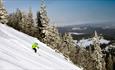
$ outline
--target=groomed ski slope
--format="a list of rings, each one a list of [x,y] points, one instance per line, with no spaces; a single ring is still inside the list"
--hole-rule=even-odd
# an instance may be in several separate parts
[[[60,54],[55,52],[55,51],[48,47],[44,44],[35,38],[32,37],[17,31],[10,27],[9,27],[6,25],[0,23],[0,70],[82,70],[82,69],[74,65],[70,62],[64,59],[64,57]],[[33,53],[35,52],[31,49],[31,45],[33,42],[37,42],[38,43],[40,48],[39,49],[37,53]]]

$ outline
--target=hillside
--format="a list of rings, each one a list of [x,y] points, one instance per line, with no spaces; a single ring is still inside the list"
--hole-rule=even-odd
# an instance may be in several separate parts
[[[98,34],[104,35],[103,36],[104,38],[108,40],[110,40],[114,42],[115,42],[115,36],[114,38],[115,34],[115,22],[106,22],[104,23],[91,23],[87,24],[89,23],[85,24],[75,25],[60,27],[58,27],[59,31],[59,32],[63,34],[63,33],[68,32],[72,33],[73,39],[75,40],[79,40],[83,38],[93,37],[92,36],[95,30],[99,33]]]
[[[55,52],[55,51],[50,48],[43,43],[38,40],[35,38],[31,37],[27,35],[17,31],[12,28],[7,26],[7,25],[0,24],[0,70],[83,70],[78,67],[74,65],[69,61],[65,60],[63,55]],[[35,52],[31,49],[31,45],[33,42],[37,42],[38,43],[40,48],[39,48],[37,53],[33,53]]]

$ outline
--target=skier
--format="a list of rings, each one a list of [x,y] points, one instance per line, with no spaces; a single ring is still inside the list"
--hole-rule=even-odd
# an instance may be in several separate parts
[[[32,44],[32,48],[35,52],[36,54],[37,50],[37,47],[39,50],[38,42],[37,44],[36,42]]]

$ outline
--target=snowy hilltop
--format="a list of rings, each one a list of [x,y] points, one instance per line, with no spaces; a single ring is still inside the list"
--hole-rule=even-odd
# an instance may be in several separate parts
[[[78,46],[85,47],[89,47],[87,46],[93,45],[93,41],[92,38],[88,38],[90,39],[82,39],[76,43]],[[110,41],[104,39],[100,39],[99,42],[101,44],[108,44]],[[76,40],[74,41],[76,42]]]
[[[46,45],[35,38],[32,37],[17,31],[10,27],[9,27],[6,25],[0,23],[0,70],[82,70],[82,69],[76,66],[69,61],[65,60],[63,55],[58,53],[57,53],[49,47],[47,46]],[[37,53],[34,53],[34,52],[31,47],[31,46],[33,42],[37,42],[40,48],[39,48]]]
[[[77,42],[78,41],[74,41],[76,42],[78,46],[84,47],[88,47],[89,46],[94,45],[94,42],[101,44],[109,44],[111,42],[107,40],[105,40],[102,36],[98,36],[97,32],[95,31],[94,33],[94,37],[87,39],[83,39]]]

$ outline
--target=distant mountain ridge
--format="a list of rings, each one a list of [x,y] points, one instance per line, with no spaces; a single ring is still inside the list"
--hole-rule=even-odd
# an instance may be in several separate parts
[[[62,27],[58,27],[60,33],[62,33],[62,34],[66,32],[77,33],[83,33],[85,37],[85,35],[90,35],[91,36],[95,30],[100,34],[104,35],[105,38],[110,40],[115,39],[114,35],[115,37],[115,22],[101,22],[103,23],[99,22],[101,23],[90,23],[75,25],[66,26]],[[74,38],[75,40],[75,35]]]
[[[95,23],[90,23],[78,24],[74,25],[76,24],[72,25],[62,26],[68,28],[75,27],[82,27],[86,26],[95,27],[103,27],[107,26],[113,28],[115,28],[115,22],[93,22]],[[58,28],[60,28],[59,26]]]

